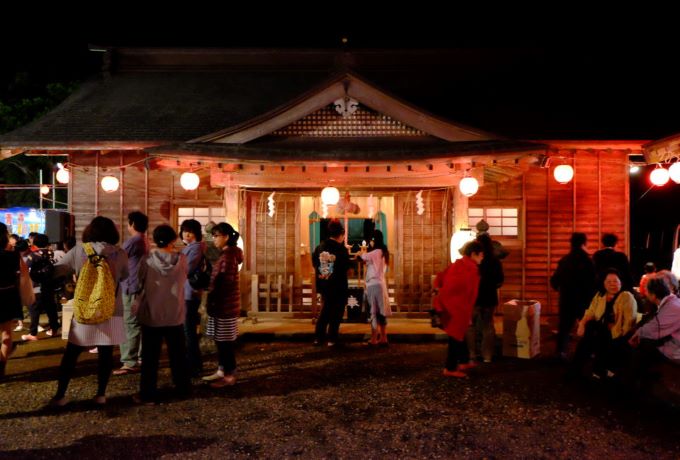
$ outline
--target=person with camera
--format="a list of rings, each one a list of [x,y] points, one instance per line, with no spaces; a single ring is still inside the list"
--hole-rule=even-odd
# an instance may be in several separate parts
[[[20,336],[23,341],[38,341],[39,321],[41,311],[45,311],[49,319],[50,329],[45,333],[49,336],[56,336],[59,329],[58,307],[55,298],[55,293],[57,286],[57,282],[54,278],[54,260],[52,251],[49,248],[49,240],[47,235],[35,233],[33,243],[37,249],[28,255],[27,262],[30,276],[34,284],[34,291],[36,295],[36,300],[34,304],[29,307],[29,312],[31,324],[29,334]]]

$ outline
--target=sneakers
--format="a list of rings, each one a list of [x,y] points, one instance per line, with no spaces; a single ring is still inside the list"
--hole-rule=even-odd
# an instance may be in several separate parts
[[[464,372],[459,370],[451,371],[447,369],[444,369],[442,375],[446,377],[462,378],[466,378],[469,376]]]
[[[59,337],[60,333],[60,329],[59,327],[56,331],[53,329],[49,329],[46,331],[46,335],[49,337]]]
[[[21,338],[22,341],[35,341],[39,340],[37,336],[30,334],[25,334],[27,335],[22,335]]]
[[[457,368],[457,370],[463,371],[477,367],[477,363],[473,361],[469,361],[471,362],[459,364]]]
[[[97,354],[98,352],[98,350],[96,346],[94,347],[89,349],[88,352],[92,354]]]
[[[222,388],[227,386],[231,386],[235,385],[236,381],[236,377],[233,375],[225,375],[224,377],[218,380],[213,381],[210,385],[211,388]]]
[[[202,380],[205,381],[209,382],[218,380],[224,378],[224,374],[223,371],[219,370],[213,374],[206,376],[202,377]]]
[[[44,328],[40,325],[38,325],[37,331],[39,332],[37,333],[43,332],[47,329]]]
[[[17,326],[13,329],[14,332],[18,332],[24,330],[23,321],[18,321],[18,322]]]
[[[130,374],[137,373],[141,370],[139,366],[129,366],[125,364],[120,368],[118,369],[113,371],[113,375],[125,375]]]

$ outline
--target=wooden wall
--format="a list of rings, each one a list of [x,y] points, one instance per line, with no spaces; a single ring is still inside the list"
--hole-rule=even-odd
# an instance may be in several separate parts
[[[252,272],[262,275],[284,275],[297,274],[296,278],[302,277],[299,271],[299,215],[299,196],[295,194],[275,194],[275,212],[272,218],[268,214],[267,199],[271,191],[264,192],[247,192],[249,241],[250,250],[249,254],[250,262],[249,266]]]
[[[629,198],[627,152],[623,151],[570,150],[553,152],[553,160],[549,168],[532,167],[524,176],[525,230],[525,281],[524,298],[540,300],[544,314],[556,314],[558,310],[557,293],[550,288],[549,279],[559,261],[569,250],[569,240],[572,232],[584,232],[588,237],[588,250],[591,254],[600,248],[600,240],[603,233],[615,233],[620,241],[618,249],[628,253],[629,241]],[[553,169],[564,162],[574,166],[574,179],[567,184],[558,184],[553,177]]]
[[[109,217],[117,224],[123,241],[128,238],[127,227],[127,214],[134,210],[140,210],[149,216],[149,230],[162,223],[177,225],[175,208],[182,207],[223,206],[223,188],[210,188],[209,171],[197,171],[201,179],[201,184],[196,191],[185,191],[179,184],[180,171],[158,169],[152,164],[146,169],[145,157],[138,152],[86,152],[70,154],[69,160],[72,173],[70,185],[70,198],[71,208],[75,216],[76,235],[79,240],[86,225],[97,215]],[[119,179],[120,185],[116,192],[106,193],[101,189],[99,182],[104,175],[113,175]]]
[[[431,308],[431,278],[446,267],[448,262],[448,248],[451,229],[451,203],[450,194],[445,191],[423,191],[425,210],[421,216],[417,214],[415,192],[406,195],[402,194],[397,195],[395,204],[396,218],[397,246],[391,246],[395,256],[396,302],[398,312],[421,312]]]
[[[523,189],[522,176],[511,180],[499,183],[487,183],[480,188],[477,194],[469,199],[469,207],[487,208],[492,207],[506,207],[518,209],[519,229],[518,237],[493,236],[492,238],[502,243],[505,248],[509,251],[509,255],[502,261],[505,277],[505,281],[500,291],[498,300],[502,303],[509,300],[523,298],[524,260],[524,243],[523,228],[524,220],[522,216],[523,199]],[[473,230],[477,222],[472,220],[468,223]]]
[[[549,278],[561,257],[568,252],[570,234],[575,231],[585,232],[589,237],[588,249],[591,254],[600,247],[599,240],[604,232],[614,232],[620,239],[619,249],[628,252],[629,206],[627,152],[621,151],[553,151],[553,161],[549,168],[531,167],[523,176],[501,183],[486,183],[470,201],[470,207],[510,206],[519,208],[519,234],[517,238],[497,237],[511,252],[503,262],[507,279],[501,291],[501,302],[514,298],[536,299],[541,302],[544,314],[557,314],[557,295],[550,289]],[[179,185],[180,172],[154,168],[146,169],[143,156],[135,152],[81,152],[70,155],[72,174],[70,196],[71,208],[75,215],[78,240],[86,224],[96,215],[110,216],[120,227],[122,240],[127,238],[127,212],[141,210],[150,216],[150,229],[161,223],[173,223],[175,208],[182,206],[223,206],[223,188],[210,188],[208,171],[200,172],[201,184],[197,191],[186,192]],[[448,264],[448,246],[451,233],[451,195],[444,191],[424,191],[425,215],[417,216],[414,191],[412,195],[399,194],[395,200],[396,241],[390,245],[394,255],[395,272],[389,277],[396,279],[398,310],[406,312],[424,311],[430,304],[430,278]],[[246,192],[247,228],[245,274],[296,274],[295,285],[301,284],[299,249],[299,200],[297,194],[276,195],[276,212],[273,218],[266,216],[266,199],[269,192]],[[554,166],[567,162],[575,167],[574,179],[568,184],[558,184],[553,177]],[[98,181],[108,173],[122,179],[119,191],[108,194],[101,190]]]

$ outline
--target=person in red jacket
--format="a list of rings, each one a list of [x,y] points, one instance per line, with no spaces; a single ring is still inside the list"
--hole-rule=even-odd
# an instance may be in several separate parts
[[[478,241],[472,241],[465,246],[463,250],[464,256],[448,266],[447,269],[437,275],[434,286],[438,291],[434,301],[434,308],[441,317],[443,329],[449,336],[447,361],[443,376],[464,378],[468,376],[464,371],[474,366],[474,363],[469,363],[469,351],[465,341],[466,331],[470,325],[474,304],[477,297],[480,277],[478,267],[484,256],[483,247]]]

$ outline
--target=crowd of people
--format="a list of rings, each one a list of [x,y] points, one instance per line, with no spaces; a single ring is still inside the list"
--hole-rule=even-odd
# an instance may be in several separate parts
[[[592,257],[587,252],[587,236],[582,233],[573,233],[571,237],[571,251],[560,260],[550,280],[553,288],[559,292],[559,318],[558,347],[559,357],[568,364],[567,378],[590,376],[598,381],[616,378],[626,384],[640,386],[647,376],[646,371],[651,364],[663,361],[680,363],[680,303],[677,278],[668,270],[657,271],[653,263],[645,264],[645,274],[641,279],[639,287],[635,289],[629,260],[625,254],[616,250],[617,238],[614,234],[604,234],[601,241],[604,248],[595,252]],[[575,325],[578,339],[574,353],[570,356],[569,340]]]
[[[23,329],[23,305],[28,306],[30,314],[30,333],[21,336],[23,341],[38,341],[40,313],[44,311],[51,322],[46,337],[61,335],[57,305],[68,298],[62,286],[76,279],[75,306],[80,299],[77,281],[89,264],[97,265],[95,277],[110,278],[112,289],[101,288],[100,297],[111,297],[112,312],[96,321],[80,321],[76,313],[69,324],[68,339],[58,372],[57,390],[49,405],[61,407],[68,403],[67,390],[79,357],[85,351],[97,352],[97,375],[98,389],[93,399],[96,404],[106,404],[106,391],[110,376],[141,372],[139,391],[132,399],[141,404],[154,404],[157,400],[157,378],[162,342],[166,343],[173,382],[178,397],[187,397],[191,390],[191,377],[199,377],[203,370],[197,331],[200,324],[199,308],[203,291],[207,290],[207,335],[214,339],[219,353],[219,366],[213,374],[202,377],[214,388],[234,385],[236,381],[235,343],[238,335],[237,319],[240,315],[238,267],[243,261],[243,253],[237,246],[239,235],[227,222],[213,225],[210,231],[220,256],[209,263],[201,224],[192,218],[182,222],[179,235],[169,225],[160,225],[151,232],[155,249],[150,251],[147,239],[148,217],[136,210],[128,215],[128,239],[119,247],[120,235],[113,221],[103,216],[95,217],[84,230],[80,244],[70,244],[60,253],[51,249],[46,234],[30,234],[28,242],[8,233],[5,225],[0,223],[0,291],[5,301],[0,311],[0,329],[2,333],[2,348],[0,354],[0,379],[4,374],[12,349],[12,332]],[[114,372],[114,349],[119,346],[121,367]],[[180,236],[186,246],[179,252],[176,243]],[[94,290],[107,284],[102,281]]]
[[[103,216],[95,217],[83,231],[81,242],[67,241],[65,247],[52,250],[46,235],[32,233],[27,241],[7,233],[7,227],[0,223],[0,294],[4,299],[0,314],[0,379],[3,375],[12,349],[12,331],[22,330],[23,306],[29,306],[30,330],[21,340],[38,341],[40,313],[45,312],[49,320],[46,336],[59,336],[58,304],[70,296],[80,303],[78,278],[93,264],[99,263],[114,287],[99,296],[110,296],[111,314],[98,321],[85,321],[74,315],[68,329],[68,339],[59,369],[56,393],[49,404],[58,407],[68,404],[67,389],[82,352],[95,350],[98,356],[97,389],[93,402],[105,405],[109,376],[140,373],[139,392],[132,397],[138,404],[154,404],[158,400],[157,379],[162,343],[166,345],[176,396],[184,398],[191,394],[191,378],[200,377],[204,372],[199,340],[201,298],[206,290],[207,335],[215,340],[219,364],[213,373],[201,377],[215,389],[236,384],[236,344],[240,313],[239,266],[245,258],[237,243],[240,235],[227,223],[212,225],[210,231],[218,256],[209,261],[201,224],[192,218],[181,223],[179,234],[169,225],[158,225],[152,232],[154,251],[147,240],[148,217],[136,210],[128,215],[128,239],[119,247],[120,235],[113,221]],[[570,252],[560,260],[549,282],[559,294],[558,356],[568,363],[568,376],[574,377],[589,373],[596,379],[609,379],[618,375],[638,383],[652,364],[665,360],[680,363],[680,303],[677,278],[668,270],[657,272],[653,264],[647,264],[638,290],[634,288],[628,257],[615,249],[617,238],[609,233],[602,237],[603,249],[588,255],[586,234],[572,233]],[[476,238],[461,249],[461,257],[438,274],[434,282],[433,313],[449,337],[448,352],[443,372],[445,377],[466,378],[470,369],[493,360],[495,345],[494,313],[499,303],[498,290],[505,281],[501,259],[506,255],[482,227]],[[345,242],[345,230],[339,219],[328,222],[328,237],[312,253],[317,289],[322,298],[322,308],[316,323],[314,345],[336,347],[348,295],[348,272],[352,258],[366,265],[364,300],[371,329],[368,347],[388,347],[387,320],[392,313],[385,276],[391,256],[381,231],[374,230],[368,243],[352,256]],[[120,347],[120,367],[114,371],[114,347]],[[574,331],[579,339],[572,354],[570,341]],[[75,295],[63,286],[75,282]],[[181,238],[185,246],[178,251],[177,240]]]

